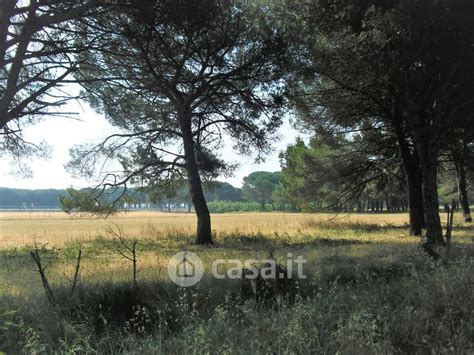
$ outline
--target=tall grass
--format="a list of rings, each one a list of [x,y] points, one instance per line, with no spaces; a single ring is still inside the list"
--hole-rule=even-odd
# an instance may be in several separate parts
[[[221,229],[215,231],[216,246],[209,248],[192,245],[192,233],[180,230],[181,216],[176,214],[176,229],[166,235],[167,228],[140,215],[121,216],[119,220],[127,237],[138,238],[138,286],[133,288],[131,263],[114,251],[119,242],[100,231],[87,239],[80,237],[89,223],[99,223],[82,217],[74,221],[80,230],[68,229],[72,239],[46,245],[39,250],[57,301],[54,306],[48,303],[29,253],[31,249],[20,237],[13,246],[0,249],[0,350],[9,354],[76,353],[184,354],[245,353],[267,354],[306,353],[374,354],[395,353],[470,353],[474,348],[474,248],[472,244],[473,226],[459,224],[455,231],[451,259],[434,262],[418,246],[420,239],[408,236],[403,228],[405,217],[363,216],[296,215],[288,214],[240,214],[241,226],[237,225],[237,215],[230,215]],[[267,258],[270,254],[282,264],[288,252],[306,258],[305,273],[308,277],[292,284],[292,297],[257,298],[243,291],[241,280],[215,279],[210,275],[210,264],[217,258],[246,260]],[[196,252],[203,260],[206,272],[202,281],[192,288],[180,288],[169,281],[166,268],[169,256],[184,249]],[[70,291],[78,249],[83,252],[79,285],[71,298]],[[45,222],[42,227],[53,232],[65,221],[58,217],[60,224]],[[14,236],[14,229],[1,231],[8,236]]]
[[[1,348],[12,353],[154,353],[172,354],[232,353],[337,353],[345,354],[418,353],[466,353],[474,347],[474,262],[465,258],[458,259],[447,266],[419,260],[420,264],[391,263],[378,267],[376,262],[365,261],[351,268],[352,259],[332,258],[332,265],[299,286],[298,296],[293,303],[267,304],[244,298],[240,292],[238,282],[209,280],[193,288],[183,290],[167,282],[141,282],[138,289],[134,289],[127,283],[99,283],[83,284],[74,299],[70,300],[65,289],[55,288],[61,302],[56,308],[48,304],[42,296],[25,301],[9,297],[4,300],[0,314]]]

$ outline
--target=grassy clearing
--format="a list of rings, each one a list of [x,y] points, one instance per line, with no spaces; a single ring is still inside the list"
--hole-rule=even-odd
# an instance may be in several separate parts
[[[47,242],[54,247],[80,240],[92,240],[100,235],[104,235],[104,228],[109,225],[117,224],[121,226],[127,235],[131,237],[148,238],[156,238],[177,235],[191,235],[195,232],[196,218],[194,214],[180,213],[136,212],[122,213],[106,220],[83,215],[70,215],[60,212],[6,212],[0,214],[0,248],[16,247],[27,244],[32,244],[34,240],[41,242]],[[284,213],[232,213],[212,215],[213,227],[216,233],[235,234],[250,234],[261,233],[269,236],[275,232],[292,234],[313,233],[324,230],[331,231],[341,229],[349,229],[360,226],[370,229],[377,229],[389,226],[402,227],[407,224],[407,216],[403,214],[372,215],[368,214],[347,215]]]
[[[79,217],[71,219],[67,215],[9,214],[0,217],[3,246],[0,252],[0,349],[12,353],[190,353],[431,353],[464,353],[474,350],[474,249],[472,243],[474,228],[458,221],[454,236],[453,257],[448,264],[432,262],[418,247],[420,239],[408,236],[404,228],[408,216],[400,214],[342,216],[274,213],[214,215],[216,247],[208,248],[192,245],[193,216],[185,214],[152,214],[139,212],[117,216],[113,222],[122,227],[127,238],[139,238],[138,290],[131,288],[131,264],[115,252],[119,242],[103,234],[108,221]],[[217,280],[210,276],[210,265],[216,258],[237,259],[265,259],[271,254],[282,264],[288,252],[305,257],[307,279],[299,280],[294,290],[295,298],[258,302],[241,291],[241,280]],[[206,274],[198,286],[182,289],[169,282],[166,266],[170,256],[184,249],[196,252],[204,261]],[[48,241],[41,254],[48,267],[46,271],[59,302],[55,308],[48,304],[29,253],[35,233],[38,241]],[[70,281],[79,247],[83,252],[80,283],[75,297],[69,298]],[[61,229],[69,234],[68,238],[61,237]]]
[[[85,215],[68,215],[62,212],[1,212],[0,217],[0,249],[32,245],[35,241],[57,247],[79,241],[91,241],[104,234],[104,229],[111,225],[119,225],[129,237],[154,239],[159,238],[169,239],[168,236],[192,236],[195,231],[196,218],[194,214],[180,213],[136,212],[122,213],[107,219],[96,218]],[[379,242],[407,238],[406,228],[409,217],[405,214],[345,214],[337,215],[320,213],[316,214],[288,213],[233,213],[212,215],[213,227],[216,234],[239,234],[244,235],[260,233],[268,236],[275,233],[295,236],[306,234],[332,237],[356,237],[378,238]],[[464,229],[460,217],[456,216],[457,237],[470,237],[469,231]]]

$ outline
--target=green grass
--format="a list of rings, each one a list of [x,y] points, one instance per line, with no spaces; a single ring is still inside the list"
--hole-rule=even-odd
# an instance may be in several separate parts
[[[472,244],[473,226],[461,225],[455,233],[451,259],[434,262],[419,247],[419,239],[408,236],[400,225],[381,225],[368,221],[345,225],[332,224],[318,227],[318,232],[284,233],[235,233],[215,232],[216,246],[209,248],[192,245],[192,236],[178,233],[164,238],[139,238],[138,287],[133,289],[131,282],[131,264],[115,252],[118,242],[105,236],[87,240],[72,241],[59,246],[47,246],[40,251],[57,300],[55,307],[47,303],[37,271],[29,255],[32,246],[22,246],[0,250],[0,350],[8,353],[83,353],[178,354],[251,353],[262,354],[309,353],[372,354],[395,353],[468,353],[474,351],[474,249]],[[308,262],[304,268],[308,277],[292,284],[291,297],[280,299],[274,294],[256,301],[253,295],[243,292],[241,280],[218,280],[209,276],[210,264],[217,258],[245,259],[250,258],[263,259],[271,254],[282,264],[287,252],[304,256]],[[204,261],[206,273],[202,281],[194,287],[181,289],[169,281],[166,268],[168,257],[184,249],[196,252]],[[70,297],[70,282],[79,248],[83,253],[80,283],[74,297]]]

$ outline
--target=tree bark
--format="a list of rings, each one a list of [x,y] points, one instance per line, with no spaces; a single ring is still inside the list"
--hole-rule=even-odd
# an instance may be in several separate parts
[[[406,168],[407,174],[406,172],[407,180],[407,185],[409,210],[410,228],[410,234],[416,236],[421,236],[422,230],[425,226],[424,205],[423,201],[422,182],[421,171],[420,167],[409,166]]]
[[[410,234],[416,236],[421,236],[422,230],[425,226],[424,208],[422,186],[422,177],[420,160],[416,148],[410,149],[410,146],[404,133],[400,122],[396,121],[394,124],[395,132],[396,133],[399,151],[407,182],[407,195],[409,215]]]
[[[209,210],[205,198],[202,186],[202,182],[199,173],[195,152],[194,141],[192,135],[190,117],[185,116],[180,120],[182,133],[185,159],[185,167],[187,174],[188,183],[190,188],[191,199],[194,207],[197,218],[197,225],[196,244],[205,245],[213,244],[211,229],[211,222]]]
[[[438,151],[436,145],[425,130],[426,129],[420,128],[416,130],[416,136],[418,152],[420,158],[422,177],[422,183],[423,203],[426,227],[427,246],[430,247],[437,245],[444,245],[444,240],[442,234],[442,229],[439,214],[439,205],[437,187],[437,157]]]
[[[468,200],[467,189],[467,185],[465,167],[463,162],[455,159],[454,161],[457,178],[458,196],[461,209],[463,216],[465,222],[472,222],[471,213]]]
[[[3,3],[2,8],[0,11],[0,59],[1,67],[4,67],[5,56],[7,48],[8,30],[13,12],[17,1],[15,0],[4,0]]]

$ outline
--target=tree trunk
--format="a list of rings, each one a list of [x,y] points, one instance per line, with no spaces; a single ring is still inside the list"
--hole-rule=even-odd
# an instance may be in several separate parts
[[[421,163],[422,179],[423,207],[424,207],[426,228],[427,246],[441,245],[445,243],[442,234],[442,230],[439,212],[439,205],[437,187],[437,153],[436,143],[431,140],[423,128],[416,131],[417,137],[418,151]]]
[[[472,218],[470,213],[471,213],[468,200],[466,176],[465,167],[462,161],[457,161],[455,158],[454,162],[456,171],[457,178],[457,182],[459,201],[460,206],[463,216],[465,222],[472,222]]]
[[[5,54],[7,49],[8,29],[12,15],[14,11],[17,0],[3,0],[2,10],[0,12],[0,58],[1,66],[4,67]]]
[[[197,218],[197,227],[196,244],[204,245],[213,244],[211,230],[211,222],[210,215],[203,191],[201,178],[200,177],[195,153],[194,142],[192,135],[190,118],[184,117],[181,121],[181,129],[183,136],[183,142],[185,158],[185,167],[187,174],[188,182],[190,189],[191,198]]]
[[[394,126],[398,144],[399,151],[407,182],[407,195],[409,215],[410,235],[421,236],[422,230],[425,226],[424,207],[423,203],[422,182],[420,159],[417,150],[414,148],[411,149],[406,136],[399,121],[395,121]]]
[[[423,199],[422,184],[421,169],[418,167],[410,167],[406,168],[405,167],[407,179],[408,201],[409,216],[410,222],[410,234],[416,236],[421,236],[422,230],[425,226],[424,206]]]

